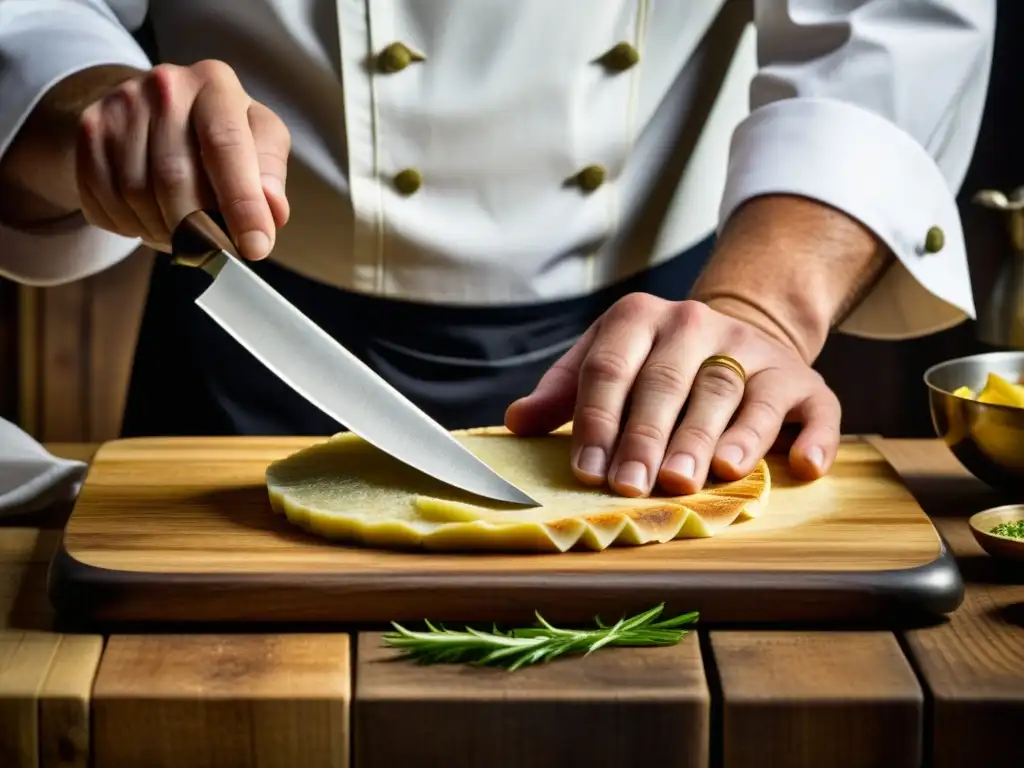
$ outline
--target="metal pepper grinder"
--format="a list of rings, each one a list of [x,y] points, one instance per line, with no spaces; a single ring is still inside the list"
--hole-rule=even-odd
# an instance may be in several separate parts
[[[1000,268],[990,302],[980,309],[978,316],[978,336],[980,341],[996,347],[1024,349],[1024,185],[1013,191],[1009,197],[997,190],[981,190],[974,195],[973,202],[988,208],[1002,212],[1006,218],[1011,242],[1011,252]]]

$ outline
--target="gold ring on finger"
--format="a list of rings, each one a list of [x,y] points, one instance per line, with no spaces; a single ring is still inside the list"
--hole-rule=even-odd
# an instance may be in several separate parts
[[[747,377],[744,368],[738,361],[731,357],[724,355],[714,355],[705,359],[700,365],[699,370],[709,367],[717,366],[726,368],[731,370],[738,375],[743,383],[746,383]]]

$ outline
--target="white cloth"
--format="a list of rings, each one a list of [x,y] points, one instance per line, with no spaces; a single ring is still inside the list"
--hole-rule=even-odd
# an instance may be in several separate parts
[[[130,34],[150,12],[161,60],[179,64],[215,57],[232,64],[250,93],[280,114],[293,132],[293,156],[288,183],[293,219],[280,233],[273,259],[309,277],[364,293],[431,302],[505,304],[578,296],[666,259],[709,235],[743,202],[764,192],[794,193],[831,204],[872,228],[900,262],[841,330],[885,339],[911,337],[948,327],[975,315],[963,235],[954,199],[972,156],[987,88],[995,15],[995,0],[755,0],[753,8],[739,0],[496,0],[482,4],[454,0],[173,0],[0,0],[0,153],[44,92],[63,77],[97,63],[150,64]],[[138,243],[82,226],[56,233],[0,231],[0,273],[30,284],[55,284],[98,272],[128,255]],[[424,59],[394,74],[379,73],[367,62],[394,40],[403,42]],[[606,72],[595,60],[622,40],[635,46],[641,61],[623,72]],[[594,162],[607,169],[607,182],[589,195],[565,181]],[[416,195],[400,196],[391,181],[404,168],[417,168],[425,180]],[[923,253],[924,236],[931,226],[942,227],[946,245],[939,254]]]
[[[55,456],[17,426],[0,418],[0,517],[33,512],[60,501],[73,499],[77,494],[87,469],[84,463]]]

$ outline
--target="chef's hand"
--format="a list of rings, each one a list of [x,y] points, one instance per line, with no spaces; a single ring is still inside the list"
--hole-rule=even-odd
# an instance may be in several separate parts
[[[168,251],[172,230],[185,215],[199,208],[215,207],[223,214],[232,237],[244,257],[258,260],[270,254],[278,227],[285,225],[290,212],[284,189],[291,136],[282,121],[268,108],[250,98],[232,69],[221,61],[203,61],[187,67],[163,64],[120,83],[81,112],[76,144],[77,188],[84,217],[95,226],[126,236],[138,237],[154,248]]]
[[[749,474],[773,445],[785,421],[799,422],[802,427],[789,453],[793,472],[805,479],[817,478],[828,470],[836,454],[840,433],[840,406],[835,395],[793,347],[746,322],[721,313],[698,301],[672,302],[635,292],[615,303],[543,377],[532,394],[512,404],[505,420],[511,430],[519,434],[544,434],[573,419],[572,469],[582,482],[597,485],[607,481],[617,493],[635,497],[650,493],[655,483],[671,494],[694,493],[704,485],[710,470],[722,479],[738,479]],[[745,371],[746,379],[728,366],[701,364],[716,354],[735,359]]]

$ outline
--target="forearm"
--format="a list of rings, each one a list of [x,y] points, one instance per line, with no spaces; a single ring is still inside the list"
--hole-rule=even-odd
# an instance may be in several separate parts
[[[724,313],[747,321],[795,348],[807,363],[814,361],[832,329],[874,285],[894,259],[871,231],[839,210],[805,198],[786,195],[765,195],[749,200],[733,213],[723,228],[714,255],[693,288],[691,296]]]
[[[122,65],[105,65],[85,69],[62,80],[47,92],[27,118],[7,151],[0,159],[0,223],[19,228],[30,228],[65,217],[77,211],[80,205],[75,177],[75,146],[79,117],[85,108],[125,80],[138,74],[140,70]]]

